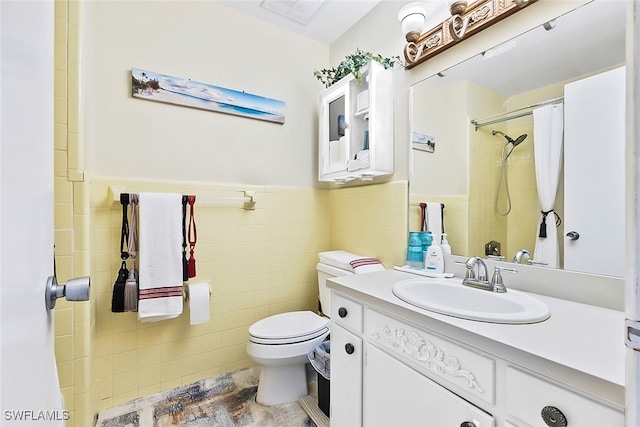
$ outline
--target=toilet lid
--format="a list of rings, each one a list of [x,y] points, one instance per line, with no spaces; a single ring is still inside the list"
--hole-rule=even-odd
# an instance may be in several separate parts
[[[257,322],[250,326],[249,333],[253,338],[257,338],[263,340],[283,340],[303,338],[309,336],[316,336],[320,333],[324,333],[328,328],[329,320],[318,315],[310,311],[299,311],[278,314],[268,317]]]

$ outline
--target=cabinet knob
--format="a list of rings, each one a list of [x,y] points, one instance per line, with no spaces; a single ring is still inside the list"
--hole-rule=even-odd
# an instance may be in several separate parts
[[[350,343],[346,343],[348,344],[345,344],[345,350],[347,354],[353,354],[355,350],[354,346]]]
[[[564,414],[557,408],[552,406],[546,406],[542,409],[541,414],[542,418],[546,424],[550,427],[567,427],[568,423],[566,418]]]
[[[338,313],[339,317],[344,318],[346,317],[348,313],[346,308],[345,307],[341,307],[338,309]]]
[[[460,424],[460,427],[477,427],[477,424],[471,421],[465,421]]]

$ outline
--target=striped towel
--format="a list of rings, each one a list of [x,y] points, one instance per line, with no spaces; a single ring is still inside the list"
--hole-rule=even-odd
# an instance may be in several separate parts
[[[380,263],[378,259],[374,258],[366,257],[368,258],[360,258],[352,260],[349,264],[351,265],[355,274],[359,274],[385,270],[384,266]]]
[[[144,322],[151,322],[174,318],[181,314],[183,310],[182,289],[183,285],[182,256],[181,252],[182,246],[182,195],[178,194],[152,193],[139,193],[139,296],[138,319]]]

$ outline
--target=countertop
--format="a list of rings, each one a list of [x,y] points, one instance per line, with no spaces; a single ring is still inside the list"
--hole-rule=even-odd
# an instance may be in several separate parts
[[[440,314],[416,307],[401,300],[392,293],[392,285],[397,281],[420,276],[394,270],[386,270],[379,272],[331,278],[326,284],[329,288],[356,298],[398,316],[445,334],[452,333],[455,337],[472,346],[477,346],[486,351],[488,342],[489,353],[495,347],[497,355],[509,359],[510,354],[520,355],[525,354],[536,356],[533,360],[541,360],[538,364],[546,370],[545,375],[555,376],[555,370],[547,366],[556,364],[609,383],[613,386],[616,403],[621,404],[620,399],[624,400],[625,366],[624,314],[623,312],[527,292],[547,304],[551,312],[551,317],[542,322],[522,325],[500,324],[468,320]],[[462,278],[456,277],[449,280],[462,282]],[[543,361],[554,362],[549,365]]]

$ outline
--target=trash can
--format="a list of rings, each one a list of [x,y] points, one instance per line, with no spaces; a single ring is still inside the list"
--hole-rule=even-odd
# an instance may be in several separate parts
[[[308,359],[315,370],[318,374],[318,406],[325,415],[329,416],[330,398],[330,340],[326,340],[317,346],[310,352],[308,354]]]

